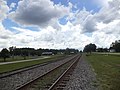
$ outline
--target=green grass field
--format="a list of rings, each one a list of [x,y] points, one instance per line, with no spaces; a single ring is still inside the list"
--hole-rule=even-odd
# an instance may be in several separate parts
[[[21,60],[25,60],[24,57],[20,56],[14,56],[14,58],[10,57],[11,58],[6,58],[6,62],[16,61]],[[34,56],[27,56],[26,59],[30,59],[34,58]],[[4,60],[3,58],[0,58],[0,63],[5,61]]]
[[[86,57],[87,59],[92,65],[97,75],[97,79],[98,79],[100,83],[100,87],[101,86],[103,90],[120,90],[120,56],[108,55],[92,54]]]
[[[63,58],[65,56],[63,55],[55,55],[57,56],[52,56],[49,58],[42,59],[33,61],[29,61],[16,63],[10,64],[0,65],[0,73],[2,73],[12,71],[18,69],[19,69],[31,66],[37,64],[41,64],[46,62],[55,60],[59,58]]]

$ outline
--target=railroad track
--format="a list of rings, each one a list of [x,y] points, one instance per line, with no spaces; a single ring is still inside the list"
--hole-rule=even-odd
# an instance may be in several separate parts
[[[78,61],[79,61],[80,57],[76,57],[78,58],[66,69],[68,70],[65,70],[65,71],[54,83],[50,86],[48,90],[63,90],[65,87],[70,78],[70,77],[72,74],[76,66]]]
[[[69,56],[65,58],[61,59],[63,58],[60,58],[54,61],[45,63],[38,65],[37,65],[23,69],[22,69],[15,71],[2,74],[0,74],[0,90],[15,90],[28,82],[29,82],[36,79],[37,78],[43,75],[49,71],[53,69],[58,66],[59,66],[73,58],[77,56],[75,55],[71,56]]]
[[[66,58],[67,57],[69,57],[67,56],[65,57],[63,57],[59,59],[51,61],[45,62],[41,64],[37,64],[23,68],[18,69],[8,72],[0,73],[0,78],[3,78],[14,75],[15,74],[16,74],[26,71],[36,68],[46,65],[52,63],[59,61]]]
[[[77,56],[73,58],[67,62],[57,67],[43,75],[35,79],[28,82],[21,86],[16,89],[17,90],[60,90],[64,89],[64,88],[69,80],[71,75],[72,75],[72,73],[74,70],[78,61],[80,60],[81,55],[77,55]]]

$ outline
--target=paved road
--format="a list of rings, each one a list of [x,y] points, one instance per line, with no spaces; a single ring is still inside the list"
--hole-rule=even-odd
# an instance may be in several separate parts
[[[46,58],[50,58],[50,56],[44,56],[46,57],[42,57],[34,59],[22,60],[15,61],[9,62],[4,62],[0,63],[0,65],[2,65],[14,63],[24,62],[29,61],[38,60]]]

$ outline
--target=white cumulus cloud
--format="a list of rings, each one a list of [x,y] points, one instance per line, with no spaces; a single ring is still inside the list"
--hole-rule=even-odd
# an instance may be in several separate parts
[[[6,18],[9,11],[9,7],[7,6],[7,2],[3,0],[0,0],[0,21],[1,23],[3,19],[4,20]]]
[[[51,25],[56,27],[57,20],[67,14],[68,14],[69,10],[69,8],[64,6],[60,4],[57,4],[57,5],[52,2],[53,1],[47,0],[22,0],[24,1],[20,1],[18,4],[17,10],[15,12],[11,12],[9,16],[11,19],[18,23],[22,25],[37,25],[41,27],[45,27],[46,26]]]
[[[72,3],[69,3],[69,6],[64,6],[60,4],[54,4],[52,1],[48,0],[22,0],[24,1],[19,1],[16,11],[14,11],[10,12],[9,17],[10,18],[14,21],[18,23],[22,26],[38,26],[39,30],[38,31],[34,31],[20,27],[14,27],[16,26],[11,27],[13,31],[14,30],[19,33],[15,33],[11,31],[5,29],[1,22],[0,25],[0,48],[12,46],[23,47],[45,48],[54,48],[58,49],[65,48],[75,48],[81,50],[83,49],[85,45],[90,43],[94,43],[99,47],[109,47],[112,42],[116,40],[120,39],[120,1],[118,0],[113,0],[109,2],[109,0],[103,1],[97,0],[102,3],[107,3],[107,5],[103,5],[99,11],[95,13],[91,12],[93,11],[87,11],[84,7],[82,10],[72,11],[72,7],[74,7]],[[2,12],[2,14],[0,14],[0,21],[4,20],[7,16],[9,9],[5,2],[1,0],[2,4],[1,9],[0,7],[0,12]],[[68,21],[65,25],[61,25],[58,20],[58,19],[63,17],[67,14],[66,19]],[[12,8],[15,5],[11,5]]]

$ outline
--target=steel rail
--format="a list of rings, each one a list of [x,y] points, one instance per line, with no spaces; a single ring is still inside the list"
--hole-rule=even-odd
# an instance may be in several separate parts
[[[37,77],[33,80],[31,80],[28,82],[22,85],[15,90],[26,90],[24,88],[26,87],[32,83],[36,82],[37,80],[43,77],[56,69],[64,65],[70,61],[76,58],[77,57],[79,57],[77,56],[79,55],[75,56],[66,62],[60,65],[49,71],[42,75]]]
[[[48,90],[58,90],[54,88],[58,87],[56,86],[59,85],[60,81],[64,78],[66,78],[64,76],[68,73],[71,68],[78,62],[81,56],[77,58],[67,69],[66,71],[65,69],[65,71],[54,83],[50,86]],[[65,86],[65,85],[64,84],[64,86]]]

